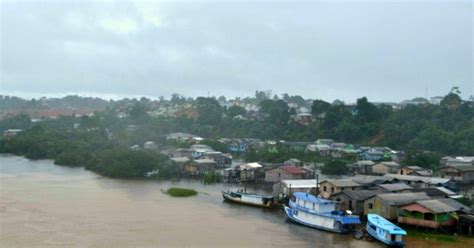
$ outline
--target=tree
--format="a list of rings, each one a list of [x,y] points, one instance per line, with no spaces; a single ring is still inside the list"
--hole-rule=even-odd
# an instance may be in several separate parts
[[[327,163],[321,168],[321,172],[324,174],[331,175],[343,175],[348,173],[347,162],[348,161],[340,160],[336,160],[334,159]]]
[[[245,107],[244,109],[243,107],[236,105],[232,105],[234,106],[229,107],[227,111],[227,113],[230,117],[234,117],[238,115],[245,115],[246,113]]]
[[[279,125],[286,125],[289,119],[289,108],[285,101],[281,100],[274,101],[272,100],[265,100],[260,103],[260,112],[264,113],[269,114],[269,120],[273,123]]]
[[[330,107],[331,106],[330,103],[318,99],[318,100],[313,101],[313,103],[311,109],[313,115],[318,115],[326,112]]]
[[[199,97],[195,100],[194,105],[197,110],[199,114],[198,121],[200,124],[209,125],[215,125],[219,124],[222,118],[223,110],[223,109],[220,105],[216,99],[212,98]]]

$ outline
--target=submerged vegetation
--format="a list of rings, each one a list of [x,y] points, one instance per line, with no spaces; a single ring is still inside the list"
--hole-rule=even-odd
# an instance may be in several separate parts
[[[179,188],[171,187],[173,188],[169,188],[166,192],[167,194],[172,196],[175,197],[185,197],[194,196],[198,194],[198,192],[197,191],[193,189],[183,188]]]
[[[205,173],[202,179],[202,180],[204,184],[208,184],[219,183],[223,181],[223,176],[220,174],[214,171],[209,172]]]

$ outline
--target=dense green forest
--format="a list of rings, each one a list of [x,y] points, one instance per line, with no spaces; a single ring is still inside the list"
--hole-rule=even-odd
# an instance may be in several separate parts
[[[187,132],[207,138],[206,143],[218,150],[227,152],[226,146],[216,141],[219,138],[256,138],[264,140],[312,141],[321,138],[330,138],[342,142],[372,146],[386,146],[407,152],[407,163],[428,167],[435,167],[439,162],[440,157],[446,155],[474,155],[474,107],[472,102],[462,101],[455,90],[446,95],[439,105],[428,104],[409,105],[394,109],[389,105],[371,103],[364,97],[357,100],[357,104],[349,106],[339,103],[330,103],[320,100],[313,101],[311,108],[314,121],[307,125],[302,125],[290,120],[294,110],[288,106],[287,101],[305,103],[297,97],[287,96],[287,100],[276,97],[271,99],[258,95],[250,101],[259,106],[259,110],[253,118],[240,106],[223,107],[218,99],[201,97],[194,99],[186,99],[178,95],[164,103],[151,101],[145,98],[119,101],[108,104],[105,110],[96,112],[92,117],[79,117],[63,116],[58,119],[32,123],[28,116],[18,115],[0,120],[0,131],[12,128],[26,129],[14,137],[0,139],[0,152],[19,154],[33,159],[46,158],[54,159],[57,164],[72,166],[82,166],[108,176],[117,177],[137,177],[152,169],[161,170],[160,175],[168,177],[178,173],[169,166],[171,162],[162,155],[131,151],[127,147],[150,140],[162,145],[167,145],[165,135],[172,132]],[[313,161],[310,154],[281,148],[279,154],[250,150],[244,159],[250,161],[280,162],[292,157]],[[180,115],[173,117],[158,116],[153,118],[149,113],[154,109],[169,106],[178,106],[185,103],[198,114],[194,116]],[[133,169],[129,174],[120,174],[120,170]],[[131,161],[136,161],[142,169],[134,168]],[[125,115],[119,118],[118,111],[124,111]],[[128,130],[131,124],[137,129]],[[234,118],[239,115],[248,118]],[[143,157],[151,162],[144,162]]]

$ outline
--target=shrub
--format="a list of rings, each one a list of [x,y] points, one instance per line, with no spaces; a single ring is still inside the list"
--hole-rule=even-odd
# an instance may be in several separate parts
[[[187,197],[197,195],[198,193],[197,191],[193,189],[183,188],[170,188],[165,192],[168,194],[175,197]]]

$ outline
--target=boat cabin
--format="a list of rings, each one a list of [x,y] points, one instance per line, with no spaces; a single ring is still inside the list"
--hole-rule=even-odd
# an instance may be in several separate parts
[[[323,199],[307,193],[301,192],[296,192],[294,193],[293,194],[294,198],[294,202],[298,207],[306,209],[310,211],[311,212],[316,212],[320,213],[325,212],[330,212],[335,210],[336,208],[336,202],[334,201]]]

